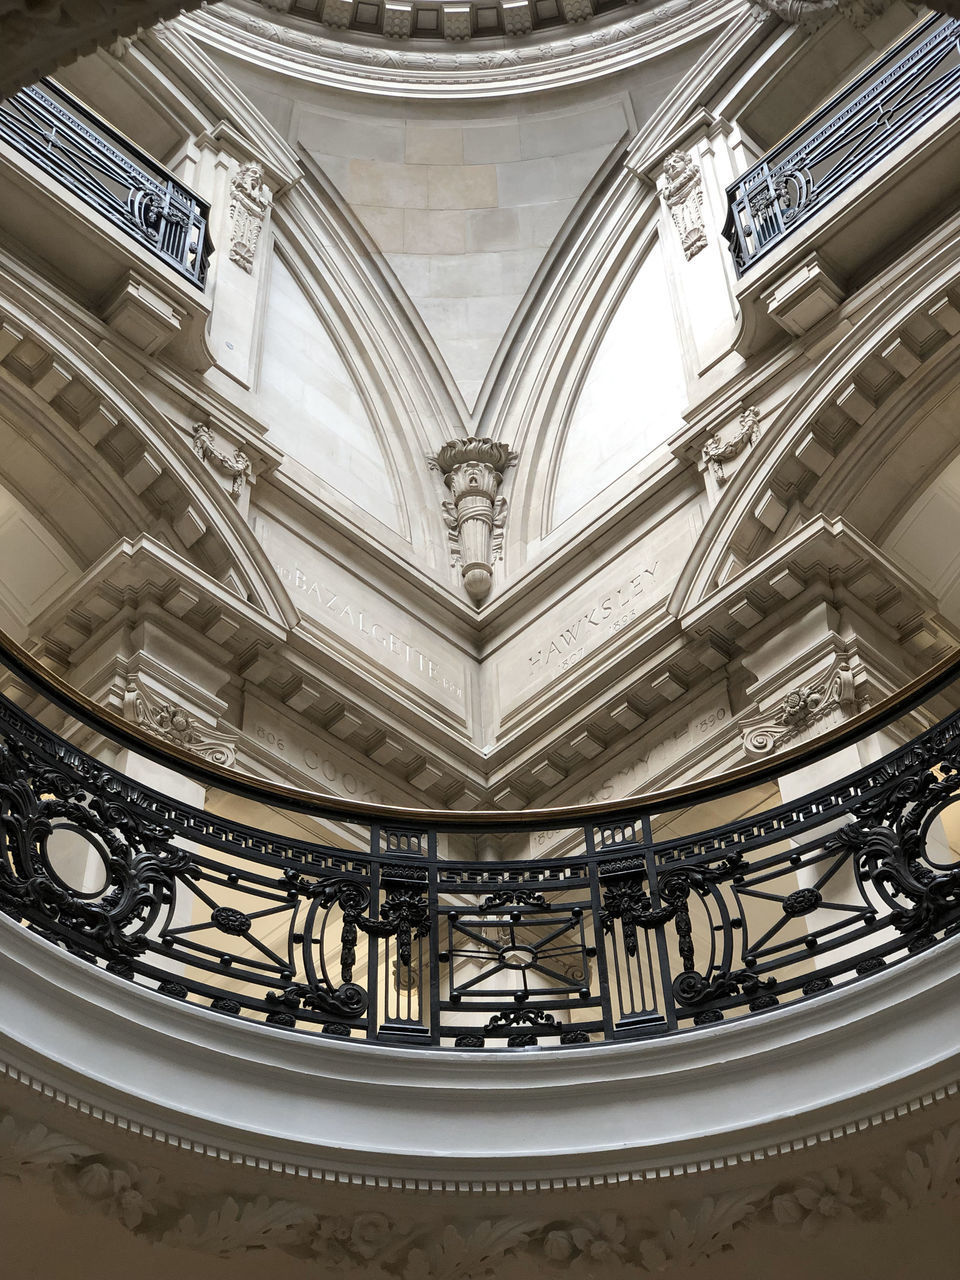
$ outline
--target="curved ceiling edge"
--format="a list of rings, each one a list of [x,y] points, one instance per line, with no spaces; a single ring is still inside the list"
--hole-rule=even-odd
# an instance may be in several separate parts
[[[177,18],[177,27],[205,45],[268,70],[334,88],[383,96],[410,96],[454,99],[504,96],[557,88],[605,76],[667,53],[722,27],[746,8],[741,0],[669,0],[655,9],[603,25],[586,24],[582,34],[568,35],[565,30],[549,41],[515,42],[487,41],[484,48],[446,52],[393,40],[373,43],[312,34],[311,23],[271,13],[268,19],[225,3]]]
[[[224,1017],[178,1006],[101,972],[7,922],[0,922],[0,1052],[14,1076],[24,1073],[84,1102],[156,1133],[172,1132],[171,1143],[303,1167],[305,1175],[377,1181],[413,1188],[428,1178],[447,1189],[494,1190],[505,1179],[534,1189],[549,1178],[559,1187],[581,1185],[585,1174],[602,1182],[660,1178],[719,1161],[731,1165],[842,1136],[895,1115],[912,1100],[947,1096],[956,1080],[958,1055],[952,1010],[960,984],[960,946],[939,947],[851,992],[838,991],[805,1008],[774,1012],[754,1022],[658,1043],[615,1044],[581,1056],[541,1050],[481,1061],[460,1054],[375,1047],[356,1054],[344,1045],[290,1037],[280,1029],[247,1027]]]

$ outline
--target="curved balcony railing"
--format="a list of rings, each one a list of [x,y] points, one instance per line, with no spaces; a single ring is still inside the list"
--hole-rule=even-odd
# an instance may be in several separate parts
[[[509,814],[408,811],[305,794],[231,772],[149,737],[73,692],[8,640],[1,651],[14,697],[41,695],[44,721],[65,712],[56,734],[8,697],[0,698],[0,911],[49,942],[121,978],[175,1001],[278,1028],[379,1043],[468,1050],[569,1046],[660,1036],[760,1014],[861,981],[960,931],[960,825],[950,808],[960,795],[960,712],[954,712],[860,771],[792,803],[768,804],[776,778],[857,742],[864,750],[883,726],[902,740],[957,699],[960,657],[814,744],[699,786],[617,803]],[[142,786],[68,742],[84,725],[113,753],[127,749],[208,785],[206,812]],[[222,815],[240,798],[273,814],[272,833]],[[283,808],[316,825],[316,840],[280,834],[292,824]],[[734,818],[706,830],[721,804]]]

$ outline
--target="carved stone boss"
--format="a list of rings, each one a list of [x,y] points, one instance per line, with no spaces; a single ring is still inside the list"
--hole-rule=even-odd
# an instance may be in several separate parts
[[[123,702],[124,715],[149,733],[173,745],[183,748],[212,763],[231,768],[236,762],[236,733],[227,733],[210,727],[174,703],[153,699],[139,684],[131,683],[125,690]]]
[[[193,448],[199,458],[221,470],[231,480],[231,496],[238,500],[242,496],[244,483],[249,479],[252,470],[250,459],[241,449],[236,448],[232,456],[224,453],[216,447],[212,431],[208,424],[200,423],[195,426],[193,436]]]
[[[442,504],[451,544],[451,563],[460,565],[465,591],[478,606],[489,593],[492,581],[492,566],[501,557],[506,500],[499,492],[505,471],[516,459],[509,447],[503,443],[471,436],[446,442],[430,462],[441,473],[452,497]]]
[[[272,197],[265,183],[263,169],[259,162],[251,161],[239,167],[231,182],[230,194],[231,241],[229,259],[248,273],[252,273],[257,246]]]
[[[728,477],[724,470],[724,463],[731,461],[737,457],[756,442],[759,436],[760,418],[757,408],[747,408],[740,415],[738,428],[734,434],[726,438],[719,434],[709,437],[704,446],[702,455],[704,464],[710,467],[718,484],[723,485]]]
[[[670,211],[680,237],[685,257],[688,261],[706,247],[707,238],[703,214],[703,189],[700,169],[686,152],[676,151],[668,155],[664,163],[665,184],[663,190],[663,198]]]
[[[809,684],[793,689],[772,711],[741,721],[741,729],[746,753],[753,757],[769,755],[777,751],[835,710],[847,713],[855,711],[858,705],[854,675],[847,661],[838,660],[821,677]]]

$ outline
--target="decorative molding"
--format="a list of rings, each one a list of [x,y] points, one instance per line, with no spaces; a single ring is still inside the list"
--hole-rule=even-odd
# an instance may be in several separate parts
[[[762,21],[772,14],[807,35],[818,29],[833,17],[839,17],[848,21],[857,29],[863,29],[889,8],[894,0],[753,0],[752,9],[755,19]],[[949,13],[949,5],[942,9]]]
[[[604,1265],[621,1274],[640,1275],[689,1266],[733,1247],[752,1226],[771,1226],[810,1238],[839,1221],[854,1219],[865,1224],[896,1221],[903,1214],[960,1196],[960,1123],[936,1131],[878,1167],[863,1171],[835,1166],[797,1178],[690,1200],[655,1218],[626,1218],[614,1212],[571,1217],[505,1216],[477,1220],[418,1220],[410,1204],[402,1221],[374,1208],[350,1215],[324,1213],[292,1200],[228,1195],[213,1199],[184,1190],[160,1170],[117,1159],[43,1125],[22,1121],[7,1112],[0,1121],[0,1178],[46,1183],[68,1212],[102,1214],[145,1241],[214,1256],[228,1256],[269,1249],[313,1259],[341,1275],[363,1271],[397,1280],[481,1280],[512,1261],[535,1274],[545,1264]]]
[[[252,275],[257,246],[272,200],[272,195],[265,182],[263,167],[259,161],[253,160],[240,165],[231,181],[229,214],[231,221],[231,239],[229,259],[248,273]]]
[[[851,713],[859,709],[853,672],[846,657],[836,659],[827,672],[811,683],[791,690],[773,710],[742,720],[740,725],[746,754],[755,757],[770,755],[781,749],[798,736],[836,710]]]
[[[707,246],[707,236],[703,213],[703,191],[701,171],[690,155],[678,150],[668,154],[664,163],[665,182],[662,194],[680,237],[685,258],[689,261]]]
[[[508,446],[499,442],[470,436],[448,442],[427,462],[443,475],[445,484],[452,496],[442,504],[444,522],[448,530],[452,565],[460,565],[465,589],[473,601],[479,606],[491,589],[493,564],[501,557],[507,504],[505,498],[498,493],[506,471],[517,457]]]
[[[140,685],[132,681],[125,690],[123,701],[124,715],[146,731],[215,764],[230,768],[236,763],[237,732],[225,732],[209,727],[193,715],[171,702],[158,701]]]
[[[507,40],[471,48],[469,42],[419,41],[405,48],[396,40],[355,43],[338,39],[335,26],[304,21],[300,15],[279,15],[264,8],[262,17],[225,5],[192,13],[179,27],[202,41],[263,66],[283,66],[316,82],[353,90],[409,94],[413,85],[422,93],[446,96],[500,94],[507,87],[528,88],[558,86],[631,66],[708,34],[741,13],[740,0],[670,0],[640,14],[628,10],[611,20],[602,17],[574,29],[565,24],[518,42]]]
[[[760,416],[757,408],[751,407],[745,409],[740,415],[737,429],[733,434],[724,438],[722,431],[709,437],[703,447],[702,456],[704,464],[711,468],[718,485],[723,485],[728,478],[724,469],[724,463],[731,461],[740,455],[757,442],[760,434]]]
[[[212,430],[208,423],[198,423],[193,429],[193,449],[199,458],[221,470],[231,481],[230,493],[233,498],[239,501],[243,494],[244,486],[251,476],[252,466],[249,457],[239,448],[235,448],[232,456],[224,453],[216,447]]]

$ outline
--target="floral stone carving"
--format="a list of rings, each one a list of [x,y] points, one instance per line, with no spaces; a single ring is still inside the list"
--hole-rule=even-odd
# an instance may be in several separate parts
[[[717,1253],[735,1248],[744,1231],[756,1225],[771,1226],[809,1238],[840,1221],[894,1222],[901,1214],[960,1195],[960,1124],[935,1132],[883,1166],[860,1173],[833,1167],[798,1178],[699,1199],[675,1206],[657,1220],[607,1213],[579,1216],[493,1217],[480,1220],[418,1221],[412,1202],[403,1221],[372,1209],[349,1216],[328,1214],[287,1199],[200,1196],[172,1183],[162,1172],[113,1158],[38,1124],[24,1123],[8,1114],[0,1120],[0,1179],[44,1180],[67,1210],[98,1214],[114,1220],[144,1241],[222,1257],[274,1249],[299,1258],[313,1257],[327,1275],[373,1275],[388,1280],[486,1280],[493,1275],[515,1277],[541,1273],[544,1261],[582,1275],[643,1275],[692,1266]]]
[[[814,31],[835,16],[846,19],[857,29],[863,29],[890,6],[893,0],[753,0],[753,10],[756,17],[761,20],[771,14],[806,33]],[[943,6],[941,11],[950,12],[950,6]]]
[[[709,437],[704,446],[702,455],[704,464],[710,467],[718,484],[725,484],[727,477],[724,468],[724,464],[736,458],[747,449],[756,443],[760,433],[760,417],[757,408],[747,408],[741,413],[737,430],[731,435],[725,438],[720,434]]]
[[[232,457],[216,447],[213,434],[209,424],[200,423],[195,426],[193,434],[193,449],[200,459],[216,467],[231,480],[231,496],[238,501],[242,495],[244,485],[251,475],[252,469],[249,457],[239,448],[235,448]]]
[[[131,683],[125,691],[123,703],[125,716],[153,735],[211,762],[226,767],[232,767],[236,759],[236,733],[226,733],[210,727],[188,712],[172,703],[154,700],[139,684]]]
[[[478,606],[489,593],[492,582],[492,567],[502,554],[502,543],[507,501],[499,492],[506,470],[516,459],[508,446],[500,442],[471,436],[447,442],[430,461],[430,465],[441,472],[452,497],[442,505],[451,545],[451,563],[460,564],[465,590]]]
[[[850,712],[857,709],[857,699],[853,672],[846,661],[837,660],[825,674],[810,684],[801,686],[789,692],[778,706],[771,712],[745,720],[741,724],[745,750],[751,756],[768,755],[780,749],[809,728],[835,710]]]

